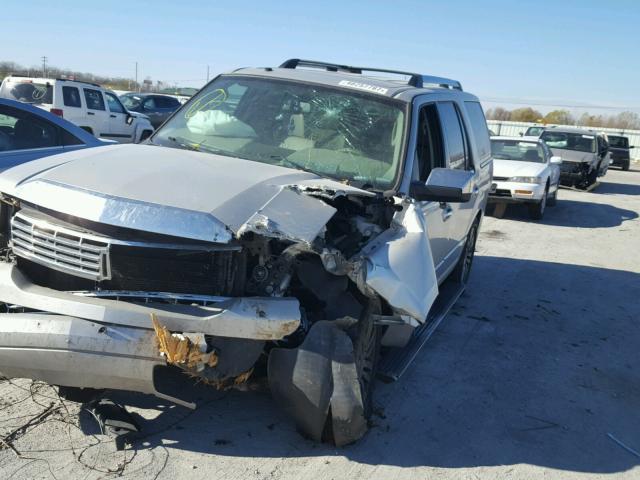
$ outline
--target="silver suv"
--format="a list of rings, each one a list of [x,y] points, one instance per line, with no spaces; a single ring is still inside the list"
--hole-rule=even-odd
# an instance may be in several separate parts
[[[416,74],[289,59],[279,68],[246,68],[216,77],[164,124],[145,145],[115,145],[56,156],[11,168],[0,178],[3,261],[0,265],[0,298],[9,313],[0,313],[0,370],[4,375],[32,378],[67,387],[129,390],[148,393],[191,407],[187,389],[173,389],[169,380],[176,370],[225,390],[256,376],[266,374],[273,396],[293,417],[300,431],[316,440],[327,438],[339,445],[355,441],[366,432],[376,374],[395,380],[403,371],[461,293],[469,275],[477,233],[491,186],[492,160],[487,127],[479,101],[453,80]]]

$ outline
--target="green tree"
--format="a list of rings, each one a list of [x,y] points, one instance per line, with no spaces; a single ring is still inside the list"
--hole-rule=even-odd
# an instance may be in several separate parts
[[[554,110],[546,114],[543,119],[544,123],[550,124],[565,125],[575,125],[575,119],[568,110]]]
[[[525,107],[523,108],[519,108],[511,111],[510,120],[514,121],[523,122],[539,122],[544,117],[539,111],[535,110],[530,107]]]

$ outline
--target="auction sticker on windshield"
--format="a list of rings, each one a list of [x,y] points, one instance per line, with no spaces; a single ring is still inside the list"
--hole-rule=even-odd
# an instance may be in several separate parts
[[[383,95],[387,94],[388,90],[387,88],[380,87],[364,83],[350,81],[346,80],[339,81],[339,86],[344,86],[356,89],[368,91],[373,93],[377,93]]]

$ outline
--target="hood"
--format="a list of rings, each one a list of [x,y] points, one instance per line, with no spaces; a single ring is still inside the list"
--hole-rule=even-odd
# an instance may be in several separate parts
[[[69,215],[101,223],[190,239],[224,243],[250,229],[268,235],[310,242],[317,236],[336,210],[323,201],[308,195],[307,191],[335,195],[346,194],[371,197],[375,194],[306,172],[230,157],[149,145],[114,145],[62,154],[23,164],[7,170],[0,177],[0,191],[30,203]]]
[[[493,166],[494,164],[494,169],[493,173],[494,177],[504,177],[527,176],[537,176],[542,173],[546,166],[546,164],[531,162],[512,160],[494,159]]]
[[[137,112],[129,110],[128,109],[128,114],[136,118],[140,118],[144,119],[149,120],[150,117],[144,114]]]
[[[576,162],[583,162],[588,163],[592,161],[595,157],[595,153],[589,152],[585,152],[569,150],[563,149],[551,148],[553,155],[556,156],[561,157],[563,161]]]

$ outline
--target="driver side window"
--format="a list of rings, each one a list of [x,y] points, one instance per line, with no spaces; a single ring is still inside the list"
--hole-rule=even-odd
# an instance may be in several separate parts
[[[440,118],[435,104],[431,104],[422,107],[420,111],[416,149],[417,170],[413,177],[425,183],[430,173],[433,168],[442,168],[446,167],[443,142],[442,130],[440,122]]]

